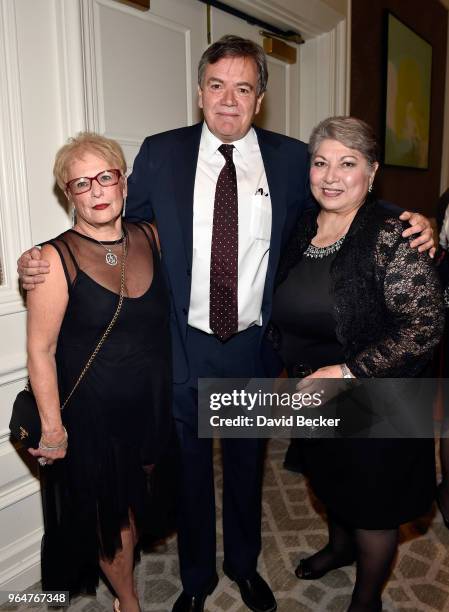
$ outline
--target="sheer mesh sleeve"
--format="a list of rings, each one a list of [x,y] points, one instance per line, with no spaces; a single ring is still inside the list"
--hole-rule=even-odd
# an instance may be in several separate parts
[[[389,377],[412,376],[420,372],[431,356],[431,352],[440,339],[444,323],[441,289],[432,261],[427,253],[421,253],[410,247],[407,239],[401,238],[402,226],[398,220],[390,220],[388,226],[381,230],[377,245],[376,260],[385,271],[383,282],[385,304],[388,314],[385,321],[384,330],[379,340],[360,351],[352,358],[347,360],[348,366],[356,377]],[[391,243],[394,235],[397,241],[394,249]]]
[[[51,245],[58,253],[60,257],[66,279],[69,290],[76,280],[79,268],[71,250],[65,241],[61,238],[57,238],[42,244]]]

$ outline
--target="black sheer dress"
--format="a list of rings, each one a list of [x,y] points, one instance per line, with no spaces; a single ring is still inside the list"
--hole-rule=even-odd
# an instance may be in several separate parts
[[[287,368],[300,363],[315,370],[320,367],[347,362],[357,377],[407,377],[418,374],[417,367],[423,368],[441,332],[441,298],[431,260],[412,250],[401,236],[402,226],[397,220],[386,217],[371,201],[359,211],[344,242],[336,248],[312,250],[308,248],[317,228],[315,212],[303,217],[290,241],[280,267],[278,285],[274,298],[270,335]],[[305,470],[314,491],[330,512],[343,524],[360,529],[390,529],[419,516],[429,510],[435,491],[434,439],[360,439],[347,437],[336,439],[300,439],[295,442],[301,447]]]
[[[48,590],[68,590],[72,593],[95,591],[99,574],[98,555],[111,560],[121,546],[120,529],[129,524],[129,515],[133,516],[138,530],[144,523],[148,466],[158,465],[167,448],[173,441],[171,411],[171,362],[169,328],[169,301],[153,233],[148,224],[125,224],[128,245],[124,301],[118,320],[63,412],[63,421],[67,430],[69,444],[66,458],[45,468],[43,490],[45,532],[42,556],[43,589]],[[103,243],[119,258],[116,267],[105,262],[106,249],[96,241],[71,229],[49,242],[60,254],[69,287],[69,301],[58,339],[56,358],[61,403],[67,397],[91,353],[107,327],[117,307],[120,284],[121,243]]]

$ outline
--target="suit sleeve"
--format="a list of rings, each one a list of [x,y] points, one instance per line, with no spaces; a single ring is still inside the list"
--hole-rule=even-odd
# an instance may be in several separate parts
[[[300,154],[292,158],[293,164],[290,171],[293,176],[297,176],[299,181],[295,189],[295,193],[297,217],[298,218],[307,210],[314,209],[317,205],[310,189],[310,156],[305,145],[301,144]]]
[[[297,141],[288,149],[287,166],[288,187],[287,194],[287,208],[281,241],[281,254],[300,216],[307,210],[313,209],[317,206],[310,191],[309,172],[309,156],[306,147],[303,143]]]
[[[142,144],[140,149],[135,159],[132,172],[128,180],[128,192],[126,204],[126,219],[129,221],[143,221],[152,222],[154,219],[154,213],[151,198],[151,189],[152,185],[151,174],[152,163],[151,154],[151,142],[150,138],[146,138]]]
[[[315,200],[311,192],[310,185],[310,156],[307,152],[307,163],[305,175],[304,193],[305,195],[301,203],[299,214],[300,215],[307,210],[311,210],[315,209],[317,205]]]
[[[404,211],[405,209],[402,208],[397,205],[385,200],[378,200],[379,205],[383,208],[389,213],[396,216],[400,216]]]

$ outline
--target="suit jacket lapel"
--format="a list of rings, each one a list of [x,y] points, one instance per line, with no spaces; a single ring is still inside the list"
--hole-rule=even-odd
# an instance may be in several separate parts
[[[264,296],[265,298],[271,290],[274,274],[278,265],[282,231],[284,225],[286,210],[286,195],[287,183],[286,170],[287,165],[284,160],[281,152],[280,141],[275,134],[255,127],[256,132],[263,161],[268,183],[272,208],[272,224],[270,244],[270,252]]]
[[[195,177],[202,129],[202,122],[182,131],[173,148],[172,171],[173,182],[175,193],[175,201],[184,241],[185,253],[187,262],[191,265],[192,260],[193,240],[193,204]]]

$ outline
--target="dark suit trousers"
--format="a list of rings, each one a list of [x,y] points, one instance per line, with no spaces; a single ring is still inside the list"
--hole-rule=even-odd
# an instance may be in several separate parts
[[[259,354],[260,327],[253,327],[234,336],[224,343],[214,337],[189,327],[187,339],[187,351],[191,376],[188,383],[174,385],[174,412],[180,442],[182,470],[178,539],[181,577],[184,589],[190,595],[201,594],[216,574],[216,521],[213,470],[212,439],[198,439],[197,430],[197,379],[202,377],[217,378],[232,378],[262,376]],[[221,443],[223,468],[223,521],[224,561],[228,569],[239,578],[249,578],[255,573],[261,546],[261,497],[263,460],[265,441],[249,439],[223,439]]]

